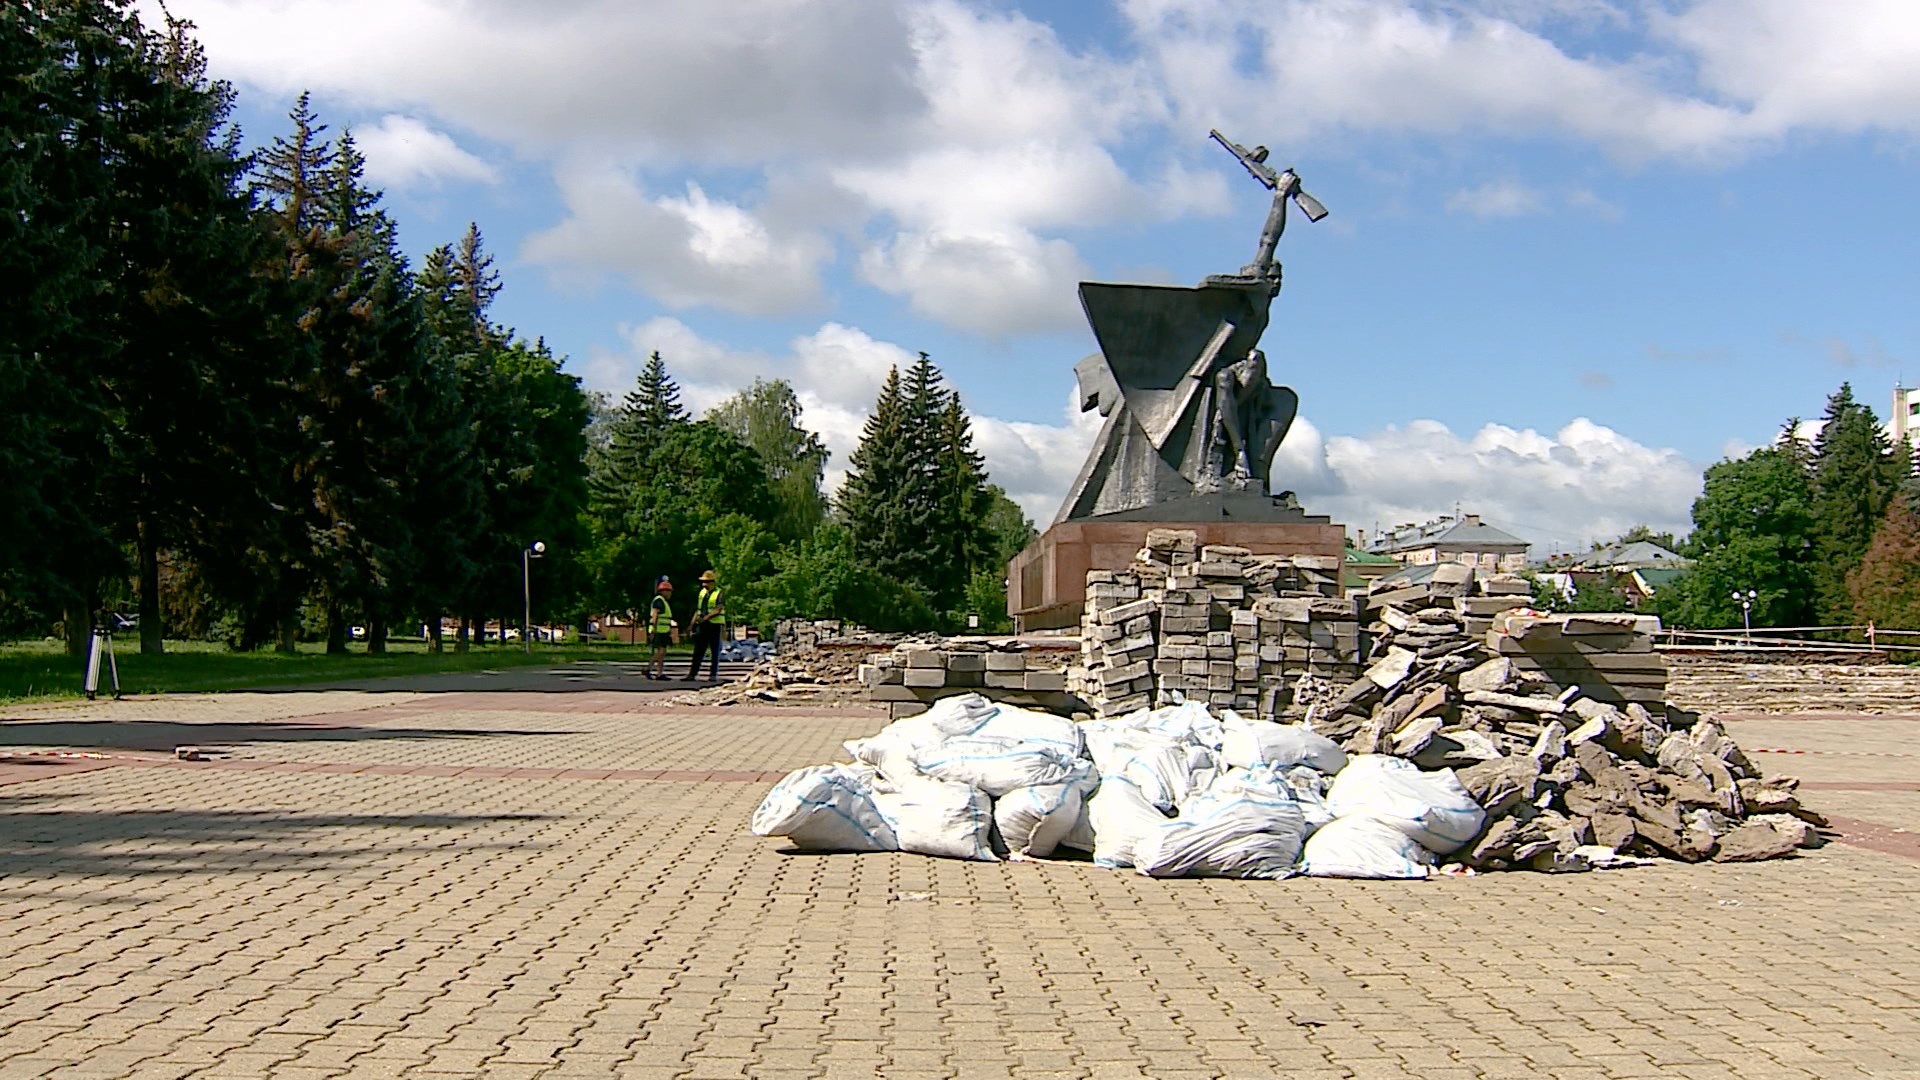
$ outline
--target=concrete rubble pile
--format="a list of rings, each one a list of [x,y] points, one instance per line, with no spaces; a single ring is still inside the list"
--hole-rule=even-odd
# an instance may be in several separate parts
[[[774,652],[758,661],[749,673],[726,683],[683,694],[672,700],[675,705],[699,706],[732,705],[748,702],[774,702],[800,699],[809,704],[834,704],[859,698],[858,671],[871,655],[895,649],[904,635],[875,633],[857,625],[838,621],[788,619],[777,623]]]
[[[1081,703],[1068,693],[1065,669],[1078,651],[1073,641],[981,637],[945,639],[935,642],[903,643],[889,653],[870,654],[857,673],[869,700],[887,703],[892,719],[918,714],[940,699],[975,692],[989,699],[1015,705],[1071,713]]]
[[[1269,719],[1287,711],[1296,685],[1347,681],[1359,671],[1359,629],[1352,604],[1338,598],[1338,560],[1321,556],[1265,556],[1225,545],[1198,546],[1195,532],[1154,528],[1129,569],[1089,572],[1081,637],[1081,658],[1068,685],[1098,717],[1120,716],[1159,704],[1202,702]]]
[[[1486,635],[1474,634],[1456,605],[1409,609],[1386,606],[1365,675],[1315,708],[1309,724],[1353,754],[1390,754],[1424,769],[1451,769],[1488,814],[1489,824],[1458,857],[1475,868],[1583,869],[1596,848],[1602,853],[1736,861],[1776,857],[1817,842],[1821,816],[1801,806],[1791,777],[1764,777],[1716,724],[1664,703],[1664,667],[1651,645],[1657,621],[1629,615],[1544,615],[1519,608],[1494,616]]]

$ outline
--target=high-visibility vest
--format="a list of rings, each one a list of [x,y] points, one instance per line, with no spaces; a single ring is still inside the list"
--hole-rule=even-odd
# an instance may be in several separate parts
[[[657,595],[652,602],[651,610],[652,616],[650,632],[654,634],[669,634],[672,629],[672,613],[669,601],[663,596]]]
[[[720,590],[716,588],[703,588],[698,593],[696,612],[697,616],[709,616],[712,603],[720,599]],[[706,620],[717,624],[725,620],[723,614],[713,615]]]

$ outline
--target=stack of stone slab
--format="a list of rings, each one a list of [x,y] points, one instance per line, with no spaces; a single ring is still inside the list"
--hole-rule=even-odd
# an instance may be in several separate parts
[[[971,693],[1016,706],[1068,714],[1085,709],[1083,703],[1068,692],[1066,668],[1076,653],[1076,643],[1068,639],[950,639],[937,643],[904,643],[889,653],[873,654],[858,672],[869,699],[887,703],[892,719],[918,714],[940,698]]]
[[[1654,650],[1654,638],[1660,627],[1657,617],[1628,614],[1575,614],[1551,616],[1523,611],[1509,611],[1496,617],[1486,639],[1493,652],[1510,660],[1515,670],[1565,692],[1577,687],[1583,696],[1616,705],[1638,703],[1654,709],[1666,701],[1667,672],[1664,658]]]
[[[1270,718],[1286,713],[1293,704],[1292,689],[1304,676],[1342,682],[1358,672],[1362,638],[1351,604],[1338,599],[1337,561],[1320,557],[1254,555],[1244,548],[1224,545],[1198,546],[1195,532],[1155,528],[1128,570],[1090,572],[1082,628],[1082,658],[1070,684],[1098,716],[1113,716],[1185,699]]]

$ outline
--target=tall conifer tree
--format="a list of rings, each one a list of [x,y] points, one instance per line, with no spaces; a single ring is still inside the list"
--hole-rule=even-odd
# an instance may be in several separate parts
[[[1844,383],[1828,400],[1823,427],[1813,446],[1811,469],[1812,508],[1814,521],[1813,558],[1816,617],[1824,623],[1851,623],[1854,603],[1847,587],[1847,576],[1859,563],[1908,469],[1903,453],[1896,453],[1872,410],[1854,399],[1850,384]]]

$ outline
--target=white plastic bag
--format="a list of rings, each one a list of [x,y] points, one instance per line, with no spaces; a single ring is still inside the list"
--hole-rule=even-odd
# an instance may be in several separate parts
[[[891,828],[901,851],[927,855],[981,861],[999,861],[989,845],[993,821],[989,796],[968,785],[917,777],[898,784],[876,786],[872,803]]]
[[[1329,777],[1310,765],[1296,765],[1279,771],[1281,776],[1301,809],[1309,834],[1335,818],[1325,800],[1325,793],[1329,784]]]
[[[1083,816],[1085,799],[1096,783],[1090,764],[1083,762],[1062,782],[1014,789],[994,802],[993,816],[1003,842],[1012,855],[1042,857],[1050,855],[1067,840]]]
[[[1151,742],[1133,751],[1118,767],[1119,775],[1132,782],[1149,804],[1163,812],[1173,812],[1190,792],[1193,784],[1188,748],[1169,742]]]
[[[1334,780],[1326,801],[1335,817],[1368,816],[1389,821],[1433,853],[1441,856],[1459,849],[1477,835],[1485,821],[1485,813],[1450,769],[1423,771],[1408,761],[1388,755],[1371,754],[1354,756]]]
[[[1157,829],[1166,819],[1142,794],[1137,786],[1122,776],[1102,777],[1099,786],[1088,800],[1089,819],[1093,832],[1093,852],[1095,864],[1107,867],[1132,866],[1136,846],[1142,837]]]
[[[1079,726],[1074,721],[1043,712],[1023,709],[1001,704],[975,729],[967,734],[975,737],[998,739],[1050,747],[1070,759],[1085,757],[1086,753]]]
[[[865,766],[843,764],[808,767],[789,773],[770,790],[752,816],[751,829],[758,836],[784,836],[802,850],[831,851],[899,851],[897,836],[874,803],[873,783],[876,770]]]
[[[1205,876],[1272,879],[1293,874],[1306,831],[1301,808],[1293,801],[1283,781],[1268,767],[1224,775],[1203,793],[1192,799],[1179,818],[1164,822],[1136,843],[1133,862],[1140,873],[1156,877]]]
[[[1361,815],[1338,818],[1318,828],[1305,842],[1302,872],[1308,876],[1371,879],[1423,879],[1430,876],[1433,855],[1393,822]]]
[[[915,752],[910,758],[920,773],[930,778],[969,785],[997,798],[1019,788],[1060,783],[1072,775],[1079,762],[1069,751],[1053,744],[988,738],[972,735],[951,738],[938,745]]]
[[[1264,720],[1248,720],[1228,710],[1222,718],[1222,757],[1228,765],[1245,768],[1264,763],[1281,768],[1304,764],[1330,775],[1338,772],[1347,764],[1347,756],[1338,745],[1304,725],[1286,725]]]
[[[977,694],[967,694],[938,700],[926,712],[892,722],[872,737],[847,741],[843,747],[855,761],[876,767],[888,781],[898,783],[920,776],[912,760],[914,753],[938,746],[950,738],[972,734],[992,718],[1001,707]]]

